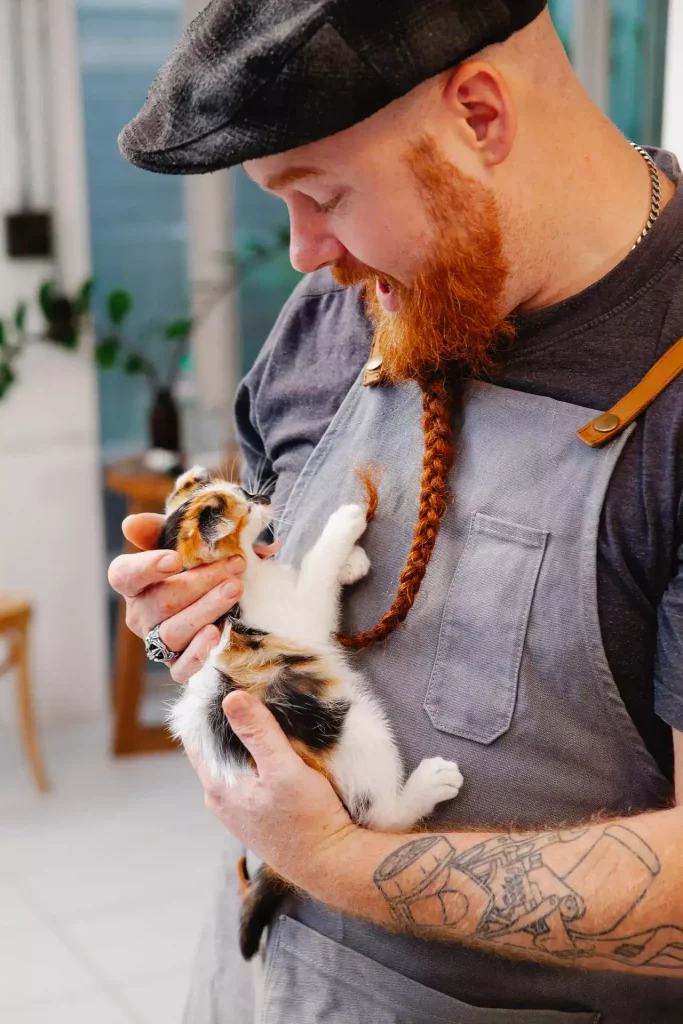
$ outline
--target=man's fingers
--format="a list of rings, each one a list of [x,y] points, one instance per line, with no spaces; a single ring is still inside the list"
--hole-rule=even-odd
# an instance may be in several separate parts
[[[159,631],[160,638],[170,651],[181,652],[186,650],[194,638],[204,627],[213,623],[228,612],[237,603],[242,591],[241,582],[234,578],[213,589],[192,604],[184,608],[181,612],[162,621]],[[157,623],[152,623],[148,629],[152,629]]]
[[[179,555],[171,551],[147,551],[139,553],[120,555],[111,562],[108,574],[109,582],[113,589],[126,598],[133,598],[149,587],[167,579],[171,576],[180,572],[182,565]]]
[[[178,683],[186,684],[193,675],[205,664],[210,652],[220,640],[220,633],[216,625],[208,625],[197,634],[183,653],[170,666],[171,677]]]
[[[288,765],[294,768],[301,768],[301,761],[272,714],[259,699],[241,690],[235,690],[224,699],[223,708],[233,730],[253,756],[259,776],[265,779],[286,771]]]
[[[164,516],[151,513],[143,513],[126,517],[122,524],[122,531],[126,539],[141,550],[151,550],[156,547],[164,520]]]
[[[113,588],[127,598],[132,599],[129,608],[129,627],[140,635],[136,626],[138,620],[145,622],[156,617],[155,625],[193,603],[218,584],[240,575],[244,570],[244,560],[239,556],[198,567],[183,573],[159,569],[159,565],[165,557],[175,553],[159,551],[120,556],[110,564],[109,581]]]

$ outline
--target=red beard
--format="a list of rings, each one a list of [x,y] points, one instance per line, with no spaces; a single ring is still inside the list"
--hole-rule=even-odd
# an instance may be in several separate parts
[[[375,335],[385,370],[393,379],[426,380],[455,362],[464,371],[477,375],[491,371],[496,344],[515,335],[512,327],[500,313],[508,268],[503,252],[500,218],[493,195],[481,184],[463,175],[441,156],[433,139],[424,138],[409,151],[408,160],[437,233],[430,258],[410,287],[364,264],[331,268],[335,278],[343,287],[363,284],[368,315],[376,324]],[[376,284],[378,277],[389,284],[397,295],[399,308],[395,313],[386,313],[376,296]]]

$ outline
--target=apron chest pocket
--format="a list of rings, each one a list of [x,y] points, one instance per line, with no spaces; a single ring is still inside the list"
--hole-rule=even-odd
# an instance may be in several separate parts
[[[435,729],[488,745],[509,730],[516,700],[518,676],[533,596],[548,536],[548,532],[475,513],[467,542],[449,589],[442,619],[435,660],[424,703],[425,709]]]

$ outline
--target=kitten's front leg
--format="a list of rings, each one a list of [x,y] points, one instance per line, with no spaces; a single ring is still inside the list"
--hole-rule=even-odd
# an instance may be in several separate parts
[[[339,598],[343,574],[350,560],[357,541],[366,528],[366,514],[360,506],[346,504],[331,515],[320,537],[303,559],[299,575],[297,590],[307,603],[312,618],[318,625],[321,640],[327,640],[337,628],[339,615]]]

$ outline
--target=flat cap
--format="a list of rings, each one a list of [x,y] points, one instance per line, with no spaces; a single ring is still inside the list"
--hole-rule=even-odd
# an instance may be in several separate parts
[[[153,171],[175,174],[208,172],[304,145],[353,126],[417,86],[421,82],[463,61],[488,45],[501,42],[536,18],[548,0],[213,0],[190,25],[154,80],[144,107],[119,136],[120,152],[133,164]]]

